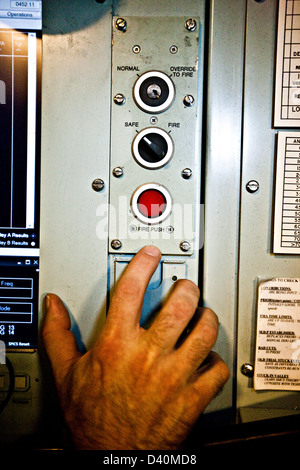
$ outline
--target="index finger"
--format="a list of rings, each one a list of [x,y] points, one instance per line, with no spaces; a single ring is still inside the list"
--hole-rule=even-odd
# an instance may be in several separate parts
[[[161,257],[161,253],[157,247],[151,245],[143,248],[138,252],[130,262],[117,284],[114,291],[110,307],[108,313],[107,322],[120,325],[121,322],[123,328],[127,327],[131,328],[138,327],[143,305],[144,297],[148,284],[158,265]]]

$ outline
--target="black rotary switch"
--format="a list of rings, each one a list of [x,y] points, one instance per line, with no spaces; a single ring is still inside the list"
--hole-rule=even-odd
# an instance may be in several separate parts
[[[134,140],[132,149],[134,157],[140,165],[150,169],[160,168],[167,164],[173,156],[174,148],[173,142],[169,134],[165,131],[159,128],[154,127],[152,128],[147,128],[138,133]]]

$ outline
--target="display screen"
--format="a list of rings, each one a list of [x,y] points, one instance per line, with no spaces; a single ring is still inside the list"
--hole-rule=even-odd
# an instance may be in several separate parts
[[[37,347],[39,248],[40,162],[40,128],[41,112],[40,108],[41,88],[41,31],[22,31],[0,28],[0,340],[4,341],[7,349],[33,349]]]
[[[0,340],[4,342],[7,349],[16,349],[33,350],[37,348],[38,303],[39,260],[39,258],[14,257],[0,257]]]

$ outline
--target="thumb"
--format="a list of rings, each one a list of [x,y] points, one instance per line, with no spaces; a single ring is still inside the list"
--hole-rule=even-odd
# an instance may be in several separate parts
[[[58,385],[63,381],[66,375],[72,366],[81,356],[81,354],[78,350],[76,340],[72,332],[70,331],[71,323],[69,315],[61,299],[54,294],[48,294],[45,299],[45,307],[46,313],[42,330],[42,336],[46,351],[52,366],[54,376]]]

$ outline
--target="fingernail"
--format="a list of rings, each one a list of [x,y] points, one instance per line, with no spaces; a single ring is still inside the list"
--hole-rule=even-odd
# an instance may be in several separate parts
[[[47,311],[50,309],[51,303],[51,299],[49,295],[47,295],[45,299],[46,312]]]
[[[153,245],[149,245],[144,248],[145,253],[146,253],[151,256],[156,257],[161,256],[161,252],[160,251],[157,247]]]

